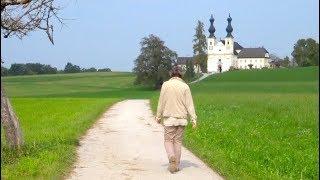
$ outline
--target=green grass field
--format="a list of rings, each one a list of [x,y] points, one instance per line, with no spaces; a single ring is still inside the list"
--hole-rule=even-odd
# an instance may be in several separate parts
[[[285,69],[250,71],[237,71],[220,74],[209,78],[191,86],[198,117],[199,128],[194,131],[188,126],[183,144],[201,158],[214,169],[229,179],[318,179],[319,175],[318,164],[318,151],[319,137],[318,132],[319,128],[318,123],[318,68],[310,68]],[[157,104],[157,97],[153,97],[152,102],[154,111]]]
[[[65,74],[33,76],[25,76],[7,77],[2,79],[4,83],[7,93],[20,120],[25,140],[25,145],[21,152],[11,152],[4,143],[3,133],[2,135],[1,154],[1,176],[6,179],[20,179],[23,177],[26,179],[58,179],[66,175],[75,159],[75,151],[78,144],[79,137],[89,128],[105,109],[116,102],[126,98],[147,98],[156,93],[147,88],[133,86],[134,77],[132,73],[81,73],[77,74]]]
[[[197,111],[199,127],[194,131],[188,126],[183,144],[201,158],[214,169],[229,179],[315,179],[319,178],[318,163],[318,148],[319,140],[318,129],[318,67],[253,71],[234,71],[213,76],[191,86]],[[16,179],[25,175],[27,179],[40,177],[45,179],[65,176],[75,159],[75,151],[79,138],[92,124],[104,110],[115,102],[128,98],[150,98],[154,110],[156,107],[159,91],[153,91],[148,88],[133,86],[134,75],[130,73],[118,73],[90,73],[7,77],[2,79],[6,88],[7,93],[11,100],[20,120],[26,143],[21,153],[10,152],[3,143],[1,147],[1,176],[7,179]]]

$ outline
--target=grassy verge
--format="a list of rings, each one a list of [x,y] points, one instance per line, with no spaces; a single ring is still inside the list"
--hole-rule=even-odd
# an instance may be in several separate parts
[[[1,154],[1,173],[3,178],[8,179],[18,179],[22,177],[29,179],[41,177],[45,179],[60,178],[68,172],[75,159],[75,150],[78,144],[80,138],[104,110],[119,99],[103,99],[89,98],[91,99],[77,98],[70,99],[64,98],[49,99],[45,98],[13,98],[12,101],[20,121],[25,141],[25,145],[21,152],[14,152],[10,150],[4,145]]]
[[[198,117],[199,129],[193,130],[188,126],[185,134],[184,145],[206,162],[210,166],[228,179],[315,179],[319,177],[318,162],[319,141],[318,110],[318,68],[299,68],[297,69],[288,69],[257,71],[253,72],[245,71],[232,72],[214,76],[191,86]],[[158,97],[152,97],[152,110],[156,108]]]
[[[25,145],[20,152],[14,152],[8,149],[6,144],[1,143],[1,176],[6,179],[59,179],[68,173],[76,157],[76,149],[79,139],[95,121],[103,111],[115,102],[120,101],[125,98],[149,98],[154,92],[146,88],[133,86],[134,77],[132,73],[109,72],[107,73],[88,73],[48,75],[7,77],[2,79],[7,93],[20,120],[25,140]],[[1,138],[3,140],[3,132]]]

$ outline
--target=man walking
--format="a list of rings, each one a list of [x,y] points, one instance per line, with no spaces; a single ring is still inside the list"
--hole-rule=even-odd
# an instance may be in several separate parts
[[[193,128],[197,127],[196,126],[196,122],[197,118],[195,111],[190,89],[188,85],[181,79],[182,73],[180,67],[174,66],[170,73],[171,79],[163,83],[161,90],[159,99],[158,103],[156,120],[159,124],[162,118],[163,119],[164,131],[164,144],[167,154],[169,161],[169,165],[168,170],[172,173],[179,171],[180,160],[181,156],[181,147],[184,129],[188,122],[187,119],[189,114],[190,116]]]

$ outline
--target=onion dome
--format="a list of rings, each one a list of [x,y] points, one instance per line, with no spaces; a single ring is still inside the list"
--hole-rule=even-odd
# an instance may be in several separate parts
[[[231,25],[232,18],[231,17],[229,12],[229,17],[227,18],[228,24],[227,29],[226,27],[227,35],[226,37],[232,37],[233,38],[232,34],[231,34],[233,30],[232,26]]]
[[[215,30],[214,26],[213,25],[214,19],[212,14],[211,13],[211,18],[209,19],[210,23],[210,26],[208,30],[210,34],[209,37],[210,38],[215,38],[214,34]]]

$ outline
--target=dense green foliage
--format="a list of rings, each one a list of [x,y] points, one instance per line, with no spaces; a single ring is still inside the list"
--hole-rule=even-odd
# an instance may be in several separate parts
[[[135,66],[133,70],[136,75],[136,79],[135,83],[138,84],[150,85],[156,88],[160,88],[163,82],[169,78],[169,71],[171,70],[173,62],[177,59],[177,54],[173,51],[166,47],[164,43],[160,38],[152,34],[147,37],[144,37],[141,42],[141,47],[140,54],[135,61]]]
[[[282,60],[280,65],[283,67],[289,67],[290,65],[290,60],[288,56],[285,56],[284,60],[283,58],[283,62]]]
[[[319,43],[317,43],[314,39],[310,38],[306,39],[300,39],[295,43],[294,48],[294,49],[291,55],[294,57],[294,61],[300,66],[318,66],[319,64]]]
[[[125,98],[149,98],[155,91],[142,87],[132,86],[135,76],[131,73],[100,72],[98,73],[84,73],[22,76],[13,76],[2,78],[3,83],[8,95],[19,118],[25,140],[25,145],[20,152],[13,152],[7,148],[6,144],[1,144],[1,176],[6,179],[20,179],[22,176],[25,179],[59,179],[68,173],[75,159],[75,150],[78,144],[78,140],[84,133],[94,122],[103,111],[112,104]],[[3,133],[1,137],[3,141]]]
[[[111,72],[111,69],[109,68],[101,68],[103,69],[99,69],[96,71],[101,72]]]
[[[86,68],[82,68],[82,70],[80,71],[85,72],[97,72],[97,69],[93,67],[87,69]]]
[[[318,112],[318,76],[319,70],[316,66],[308,68],[277,69],[267,70],[245,70],[229,72],[215,75],[191,86],[193,96],[198,117],[198,129],[192,130],[189,125],[185,134],[184,145],[197,155],[209,165],[228,179],[318,179],[319,175],[318,164],[319,139]],[[158,97],[152,97],[153,110],[156,108]]]
[[[193,51],[196,64],[200,66],[202,72],[207,72],[207,55],[206,53],[207,49],[207,45],[203,22],[202,22],[198,20],[197,25],[195,29],[195,33],[193,41]]]
[[[2,67],[3,72],[2,72],[1,76],[14,75],[24,75],[43,74],[56,74],[57,72],[57,68],[53,67],[52,67],[49,65],[37,63],[28,63],[24,64],[20,63],[14,63],[13,65],[12,63],[9,69],[4,68],[6,67]]]
[[[8,68],[1,66],[1,78],[2,76],[6,76],[10,73],[9,72]]]
[[[64,70],[65,73],[77,73],[81,72],[81,70],[80,66],[72,64],[73,63],[68,62],[65,67]]]
[[[193,61],[190,60],[186,62],[186,71],[184,75],[184,79],[187,81],[190,81],[194,79],[196,74],[195,74]]]
[[[68,62],[65,67],[64,70],[59,70],[58,71],[56,67],[51,67],[51,65],[47,65],[38,63],[34,63],[18,64],[17,63],[11,64],[11,66],[9,69],[5,67],[1,66],[1,76],[6,76],[25,75],[46,74],[68,73],[91,72],[111,72],[111,68],[106,68],[96,69],[95,67],[87,68],[81,68],[77,65],[73,65],[72,63]]]

